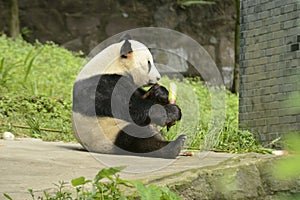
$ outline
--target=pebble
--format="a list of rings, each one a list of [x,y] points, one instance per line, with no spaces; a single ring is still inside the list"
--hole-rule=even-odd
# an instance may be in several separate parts
[[[4,132],[2,136],[3,139],[6,140],[14,140],[15,138],[14,134],[10,132]]]

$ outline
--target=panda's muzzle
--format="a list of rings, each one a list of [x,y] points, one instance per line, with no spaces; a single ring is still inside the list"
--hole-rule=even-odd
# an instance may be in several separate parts
[[[148,75],[149,79],[148,83],[149,85],[153,85],[157,83],[161,78],[161,75],[160,74],[154,65],[149,62],[147,62],[151,64],[150,65],[151,67],[149,68]]]
[[[155,81],[151,80],[149,80],[148,85],[151,86],[149,85],[153,85],[157,84],[160,79],[160,77],[157,77]]]

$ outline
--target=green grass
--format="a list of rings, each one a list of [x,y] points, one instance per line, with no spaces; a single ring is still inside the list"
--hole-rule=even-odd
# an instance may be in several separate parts
[[[84,60],[79,53],[74,53],[62,48],[51,42],[42,45],[39,41],[34,44],[27,43],[21,38],[14,40],[3,35],[0,38],[0,93],[0,132],[9,131],[20,137],[32,137],[50,141],[60,140],[65,141],[75,141],[71,128],[71,94],[74,80],[82,67]],[[18,128],[21,126],[26,127],[30,127],[30,129]]]
[[[53,96],[63,98],[70,98],[73,83],[82,66],[84,59],[80,57],[81,53],[74,53],[62,48],[51,42],[49,42],[44,45],[38,42],[32,45],[19,38],[14,41],[3,34],[0,38],[0,86],[1,86],[0,90],[2,94],[7,93],[20,95]]]
[[[41,43],[30,44],[19,38],[14,41],[3,34],[0,39],[0,132],[10,131],[18,137],[30,137],[39,138],[49,141],[75,141],[72,131],[71,116],[71,96],[73,84],[76,77],[82,66],[84,59],[80,53],[71,52],[51,42],[42,45]],[[177,102],[182,109],[183,116],[181,121],[174,126],[168,131],[164,127],[162,130],[166,138],[170,140],[174,139],[178,134],[186,134],[188,138],[186,143],[186,147],[192,149],[201,149],[208,132],[214,129],[216,119],[220,116],[225,117],[225,123],[217,125],[220,129],[214,130],[217,137],[212,139],[217,143],[212,147],[212,150],[238,153],[249,152],[265,152],[265,149],[260,146],[250,132],[244,131],[238,129],[238,96],[229,92],[225,92],[218,100],[225,102],[226,112],[224,113],[212,108],[217,105],[212,105],[213,96],[213,92],[206,87],[199,79],[184,79],[183,81],[171,80],[165,77],[160,82],[168,88],[170,81],[175,81],[178,88]]]
[[[171,127],[169,131],[165,128],[161,129],[167,139],[171,140],[175,139],[179,134],[187,134],[186,148],[193,149],[201,149],[205,141],[210,139],[212,140],[216,140],[215,145],[210,150],[220,151],[234,153],[256,152],[263,153],[268,153],[269,151],[261,146],[251,133],[246,130],[240,130],[238,127],[238,95],[233,94],[228,91],[209,88],[205,85],[197,78],[189,78],[182,81],[171,80],[165,76],[160,82],[166,87],[170,86],[170,82],[175,82],[177,86],[177,99],[176,103],[182,108],[182,119],[175,126]],[[225,112],[223,114],[222,109],[218,110],[218,109],[213,110],[214,107],[222,106],[224,104],[214,105],[212,105],[219,101],[225,101],[224,108]],[[215,91],[225,93],[214,97],[219,99],[214,102],[212,101],[213,95],[216,95]],[[207,135],[211,132],[215,134],[215,137],[206,139]],[[216,121],[221,120],[224,116],[225,122],[219,125]],[[217,123],[220,127],[214,127]]]
[[[56,97],[38,96],[8,94],[4,95],[0,95],[0,124],[1,122],[0,131],[2,132],[6,131],[10,131],[15,134],[19,137],[27,137],[40,138],[44,140],[51,141],[75,141],[72,133],[71,124],[71,100]]]

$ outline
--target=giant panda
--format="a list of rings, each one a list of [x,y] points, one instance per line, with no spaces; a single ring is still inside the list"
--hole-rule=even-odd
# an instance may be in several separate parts
[[[76,79],[73,90],[73,124],[75,136],[85,149],[91,152],[114,154],[121,154],[156,157],[167,158],[176,158],[179,154],[183,146],[186,139],[186,135],[180,135],[175,141],[165,141],[156,126],[171,126],[177,121],[181,119],[181,111],[177,104],[168,104],[168,90],[164,87],[157,84],[161,77],[154,64],[153,58],[148,48],[140,42],[130,39],[126,39],[108,46],[87,63]],[[142,86],[152,86],[149,91],[145,91]]]

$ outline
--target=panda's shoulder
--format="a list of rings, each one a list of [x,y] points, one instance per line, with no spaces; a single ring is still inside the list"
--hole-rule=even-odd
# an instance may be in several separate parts
[[[135,87],[133,80],[131,76],[127,76],[116,74],[104,74],[99,77],[99,80],[97,84],[97,91],[110,91],[115,89],[115,87],[118,87],[118,89],[126,90],[130,90]]]
[[[99,83],[106,84],[114,85],[115,84],[119,81],[121,80],[129,83],[132,83],[133,81],[132,77],[130,75],[126,75],[125,77],[125,75],[115,74],[102,74],[100,75],[99,76]]]
[[[80,92],[87,90],[87,88],[92,88],[96,86],[99,87],[103,87],[107,88],[110,87],[114,87],[121,78],[122,78],[127,81],[124,82],[131,82],[130,78],[124,77],[123,75],[115,74],[98,74],[84,79],[78,80],[75,82],[74,87],[76,90],[77,91],[82,91]]]

